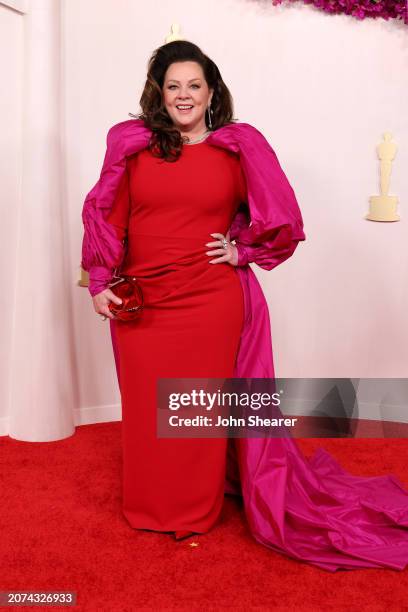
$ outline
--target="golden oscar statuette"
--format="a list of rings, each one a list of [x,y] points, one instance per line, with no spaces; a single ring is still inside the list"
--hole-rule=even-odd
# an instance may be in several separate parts
[[[397,210],[398,197],[393,195],[388,195],[391,174],[392,162],[395,157],[397,149],[396,145],[392,140],[392,135],[388,132],[383,134],[384,140],[377,146],[377,154],[380,161],[380,183],[381,195],[376,195],[369,198],[370,205],[369,212],[365,218],[372,221],[392,222],[400,220]]]

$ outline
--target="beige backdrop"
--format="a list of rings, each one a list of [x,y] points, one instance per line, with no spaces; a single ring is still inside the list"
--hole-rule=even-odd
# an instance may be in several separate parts
[[[2,138],[0,144],[2,199],[1,241],[6,257],[1,258],[3,327],[0,351],[0,433],[27,440],[51,440],[73,434],[75,424],[120,419],[120,406],[108,325],[95,316],[88,290],[77,287],[82,234],[81,211],[84,197],[98,178],[105,148],[106,133],[111,124],[128,118],[127,112],[137,112],[148,59],[153,49],[163,43],[172,22],[180,22],[182,35],[200,45],[216,62],[235,99],[235,116],[260,128],[275,149],[297,195],[304,217],[307,238],[292,258],[270,273],[253,266],[269,302],[277,376],[286,377],[408,377],[408,291],[407,212],[408,120],[405,107],[408,91],[408,28],[399,22],[360,21],[344,16],[330,16],[302,3],[285,7],[273,7],[269,1],[207,0],[203,3],[184,0],[145,2],[134,0],[37,0],[28,2],[0,3],[1,62],[3,90],[0,118]],[[365,221],[369,196],[379,192],[378,167],[375,149],[385,129],[391,131],[399,147],[392,173],[390,193],[400,195],[402,222],[387,225]],[[404,419],[408,385],[402,385],[394,402],[394,418]],[[375,416],[375,411],[367,407],[367,416]]]

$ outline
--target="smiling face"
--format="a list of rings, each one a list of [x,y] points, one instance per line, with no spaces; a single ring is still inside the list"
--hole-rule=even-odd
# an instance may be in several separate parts
[[[210,104],[213,92],[207,85],[201,65],[193,61],[173,62],[168,68],[165,75],[163,86],[163,91],[164,103],[168,113],[173,122],[183,135],[195,136],[204,133],[206,129],[205,117],[206,109]]]

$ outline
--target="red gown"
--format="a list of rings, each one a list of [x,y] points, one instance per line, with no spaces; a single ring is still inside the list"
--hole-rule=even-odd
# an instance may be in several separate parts
[[[204,244],[215,240],[209,233],[219,232],[225,235],[239,205],[246,197],[245,181],[238,155],[204,142],[193,145],[184,145],[179,159],[174,163],[155,158],[147,148],[128,158],[126,170],[113,207],[107,219],[115,227],[120,240],[127,236],[127,254],[119,272],[137,276],[144,294],[145,306],[140,318],[131,322],[113,321],[113,332],[116,336],[122,409],[123,471],[123,512],[131,527],[161,531],[183,530],[204,533],[215,524],[222,508],[225,482],[227,438],[166,439],[156,437],[156,382],[158,377],[199,378],[232,377],[243,323],[244,305],[241,284],[235,267],[227,263],[210,264],[206,251],[214,249]]]

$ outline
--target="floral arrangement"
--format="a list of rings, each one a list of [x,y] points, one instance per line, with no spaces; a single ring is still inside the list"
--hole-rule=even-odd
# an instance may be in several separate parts
[[[405,0],[302,0],[306,4],[313,4],[315,7],[332,14],[345,14],[353,16],[359,19],[370,18],[382,18],[386,20],[392,18],[403,19],[405,24],[408,24],[408,2]],[[285,0],[272,0],[272,5],[282,4]],[[286,0],[292,2],[300,1],[298,0]]]

